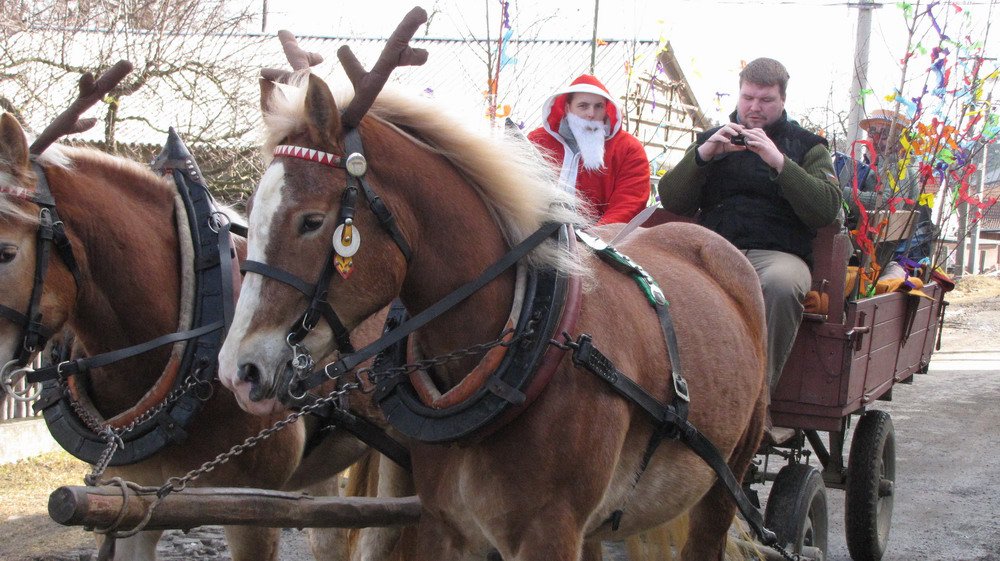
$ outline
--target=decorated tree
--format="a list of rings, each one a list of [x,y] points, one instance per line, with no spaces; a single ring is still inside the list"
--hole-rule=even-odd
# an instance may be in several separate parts
[[[892,122],[891,138],[899,135],[899,151],[891,150],[876,157],[876,148],[870,140],[854,142],[850,148],[853,158],[868,162],[876,179],[875,191],[882,194],[876,204],[863,205],[857,173],[848,198],[863,210],[853,235],[862,255],[862,275],[874,282],[893,261],[922,272],[925,279],[937,268],[943,269],[987,210],[996,203],[996,197],[980,196],[980,169],[986,148],[1000,140],[1000,117],[992,99],[1000,73],[996,60],[987,55],[985,45],[993,3],[987,7],[987,14],[976,14],[956,3],[933,2],[926,4],[919,2],[897,4],[908,30],[907,44],[900,51],[900,78],[897,86],[889,92],[863,91],[860,101],[869,115],[878,111],[905,116],[904,122]],[[909,242],[895,243],[892,230],[910,232]]]

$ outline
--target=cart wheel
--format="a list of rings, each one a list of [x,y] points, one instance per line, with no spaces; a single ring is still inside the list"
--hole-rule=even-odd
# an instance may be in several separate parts
[[[806,464],[792,464],[784,467],[778,472],[767,501],[765,515],[765,526],[777,535],[779,544],[796,554],[809,553],[815,558],[817,550],[825,558],[827,547],[828,519],[826,489],[820,472],[815,468]]]
[[[883,557],[889,534],[894,498],[895,466],[895,447],[894,430],[890,415],[882,410],[870,410],[863,414],[855,430],[848,462],[845,504],[845,525],[847,545],[852,558],[857,561],[868,560],[878,561]]]

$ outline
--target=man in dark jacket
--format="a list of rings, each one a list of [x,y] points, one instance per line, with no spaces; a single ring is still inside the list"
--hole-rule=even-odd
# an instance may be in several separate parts
[[[690,217],[697,213],[700,224],[720,234],[744,252],[757,272],[763,289],[768,333],[768,371],[770,388],[773,392],[792,347],[803,311],[802,301],[811,284],[811,246],[816,230],[836,220],[842,200],[825,139],[809,132],[789,120],[784,110],[788,73],[782,64],[773,59],[759,58],[749,63],[740,74],[740,90],[737,110],[730,116],[731,122],[701,133],[679,163],[659,181],[658,188],[664,208]]]

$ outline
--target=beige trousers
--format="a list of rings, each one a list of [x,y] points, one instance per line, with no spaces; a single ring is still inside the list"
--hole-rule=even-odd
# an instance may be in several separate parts
[[[768,346],[768,377],[770,393],[773,394],[790,353],[802,318],[804,297],[811,285],[811,273],[806,263],[799,257],[788,253],[770,250],[744,250],[745,254],[756,271],[761,283],[765,306]]]

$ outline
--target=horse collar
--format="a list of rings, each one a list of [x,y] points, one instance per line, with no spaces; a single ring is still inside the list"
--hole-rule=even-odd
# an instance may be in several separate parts
[[[374,398],[384,413],[387,421],[401,433],[418,441],[435,443],[462,442],[484,438],[517,417],[537,398],[550,380],[563,356],[565,349],[549,345],[550,338],[564,331],[573,331],[579,312],[580,280],[575,277],[569,278],[550,269],[539,270],[532,268],[528,270],[524,297],[513,338],[527,337],[490,360],[489,352],[478,368],[461,383],[443,396],[435,396],[436,390],[428,387],[429,378],[417,376],[391,376],[379,381]],[[402,340],[384,354],[398,361],[405,356],[406,340]],[[573,239],[566,226],[560,229],[560,242],[571,247]]]
[[[92,464],[107,460],[109,465],[127,465],[148,458],[172,442],[181,442],[188,437],[187,428],[210,396],[217,369],[217,354],[231,320],[234,297],[230,224],[224,222],[191,154],[172,128],[162,154],[153,163],[153,172],[172,178],[178,194],[176,210],[181,218],[176,228],[190,230],[187,243],[192,253],[191,329],[165,335],[137,345],[75,360],[66,360],[28,374],[28,381],[43,383],[42,394],[35,406],[35,411],[42,411],[50,432],[60,444],[78,458]],[[99,422],[82,383],[74,376],[178,341],[188,341],[181,352],[169,361],[159,379],[139,402],[111,419]],[[106,438],[109,432],[120,436],[122,446],[110,449]]]

